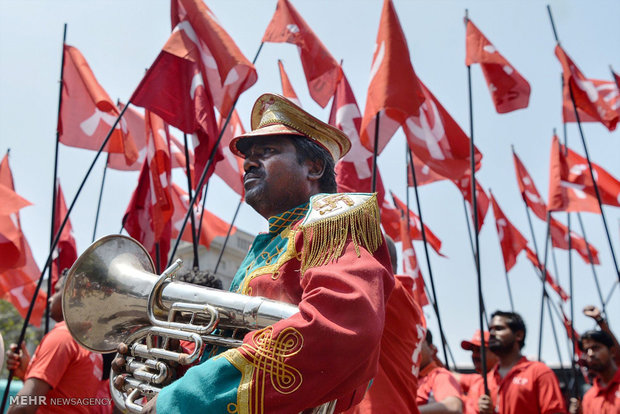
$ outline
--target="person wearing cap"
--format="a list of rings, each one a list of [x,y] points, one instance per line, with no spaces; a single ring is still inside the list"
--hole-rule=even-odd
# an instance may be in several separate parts
[[[437,348],[433,345],[431,332],[427,329],[426,336],[426,340],[422,342],[419,379],[416,402],[421,413],[462,413],[463,409],[462,394],[461,387],[451,373],[445,368],[439,365],[436,359]]]
[[[478,409],[478,400],[480,396],[484,394],[484,380],[482,376],[482,361],[481,357],[482,339],[480,330],[476,330],[471,340],[462,340],[461,345],[462,349],[472,352],[471,357],[476,373],[470,374],[452,373],[458,381],[464,396],[465,413],[475,413]],[[496,364],[498,360],[497,356],[489,350],[489,332],[485,330],[484,334],[486,367],[487,371],[491,370]]]
[[[584,333],[580,339],[579,348],[583,351],[588,371],[595,375],[593,386],[585,393],[582,404],[576,399],[571,399],[569,410],[570,414],[615,414],[620,413],[620,372],[613,356],[614,339],[607,332],[600,330],[591,330]]]
[[[511,414],[536,413],[547,414],[566,413],[565,403],[556,377],[552,370],[542,362],[530,361],[520,353],[525,344],[526,327],[520,315],[514,312],[495,311],[491,316],[489,346],[490,350],[497,355],[499,362],[487,373],[487,380],[490,396],[485,394],[479,398],[478,405],[480,414],[490,414],[494,413]]]
[[[232,140],[230,150],[244,159],[244,185],[246,202],[268,221],[268,231],[256,237],[231,284],[231,291],[252,296],[260,296],[297,305],[299,312],[266,328],[246,333],[242,346],[222,352],[189,369],[185,375],[166,387],[146,405],[145,412],[177,413],[299,413],[336,399],[335,412],[341,412],[360,402],[376,372],[385,315],[385,304],[394,284],[389,255],[381,232],[376,195],[356,193],[336,194],[334,165],[351,147],[345,133],[320,121],[281,96],[266,93],[257,99],[251,114],[251,131]]]

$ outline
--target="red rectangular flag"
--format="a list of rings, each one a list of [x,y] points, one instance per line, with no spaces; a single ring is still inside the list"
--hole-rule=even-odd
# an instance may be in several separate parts
[[[618,91],[618,87],[614,81],[610,81],[591,79],[589,81],[595,89],[598,94],[602,99],[613,111],[620,114],[620,95]],[[563,122],[567,123],[572,122],[576,122],[575,110],[574,109],[568,88],[563,88]],[[590,115],[579,108],[577,108],[580,123],[581,122],[599,122],[599,119]]]
[[[262,42],[287,43],[295,44],[298,49],[311,97],[322,107],[325,107],[335,92],[338,83],[341,77],[341,71],[340,66],[298,12],[288,0],[278,0],[276,10],[262,38]]]
[[[68,219],[63,229],[56,247],[52,264],[52,294],[55,290],[55,286],[60,274],[66,269],[70,269],[78,256],[76,243],[74,237],[71,223]],[[55,235],[66,216],[68,211],[62,189],[58,180],[57,185],[56,204],[54,222],[54,231]]]
[[[586,240],[575,232],[571,231],[570,233],[571,249],[576,250],[586,263],[600,264],[598,256],[598,250],[590,244],[586,242]],[[569,232],[567,227],[556,219],[550,218],[550,235],[553,247],[568,250],[569,246],[568,239],[569,241]],[[591,255],[592,261],[590,258]]]
[[[547,221],[547,207],[539,193],[531,177],[519,158],[513,150],[513,157],[519,188],[523,199],[527,205],[534,213],[537,217],[544,221]]]
[[[281,60],[279,58],[278,64],[281,82],[282,88],[282,95],[297,105],[301,107],[301,103],[298,97],[293,88],[289,78],[285,70]]]
[[[555,53],[562,66],[565,92],[569,97],[572,90],[574,101],[576,107],[604,125],[608,130],[613,131],[620,117],[618,112],[614,111],[599,92],[593,82],[585,77],[571,59],[559,45],[556,44]]]
[[[498,51],[494,46],[470,20],[466,18],[466,65],[469,66],[475,63],[480,63],[482,71],[484,75],[496,109],[497,113],[505,113],[528,107],[530,92],[530,85]]]
[[[550,158],[549,193],[549,211],[588,212],[600,213],[593,180],[589,169],[587,160],[573,151],[560,144],[558,138],[553,136]],[[602,204],[620,207],[620,182],[601,167],[592,162],[592,165]]]
[[[336,179],[339,192],[370,192],[372,185],[372,172],[373,154],[366,149],[360,142],[359,134],[362,117],[355,97],[346,77],[343,72],[343,77],[339,83],[333,100],[329,120],[329,124],[341,130],[348,136],[351,143],[351,150],[335,165]],[[383,208],[385,192],[380,173],[377,167],[376,182],[377,199],[379,206]],[[396,218],[393,234],[398,232],[398,218]]]
[[[422,307],[428,305],[429,303],[424,287],[424,281],[410,236],[408,229],[407,220],[403,215],[400,221],[400,232],[402,244],[403,273],[409,277],[411,281],[411,286],[408,286],[413,295],[415,301]]]
[[[24,253],[27,242],[21,230],[21,226],[19,220],[19,209],[23,206],[30,204],[28,201],[18,196],[14,191],[14,184],[7,153],[0,164],[0,187],[8,194],[17,196],[14,203],[9,203],[7,198],[2,198],[5,209],[7,213],[0,214],[0,272],[10,269],[18,268],[25,265],[26,261]]]
[[[568,301],[569,297],[566,293],[553,277],[547,270],[546,272],[545,281],[560,297],[564,302]],[[535,252],[528,246],[525,248],[527,257],[536,268],[542,272],[543,267],[540,263],[536,256]]]
[[[221,219],[212,213],[205,209],[202,221],[201,232],[199,240],[199,244],[205,246],[208,250],[214,237],[222,236],[226,236],[229,228],[230,224]],[[173,239],[178,237],[179,231],[189,207],[189,198],[187,193],[174,183],[172,186],[172,198],[174,206],[174,214],[172,218],[172,235]],[[181,239],[188,242],[192,242],[191,226],[186,226],[183,235]],[[202,210],[196,207],[194,212],[197,223],[200,219]],[[236,227],[232,226],[231,235],[236,231]]]
[[[425,100],[418,114],[408,117],[403,127],[410,149],[423,163],[442,176],[454,180],[458,180],[468,173],[471,168],[470,155],[470,140],[453,118],[424,84],[420,81],[421,86]],[[482,154],[475,147],[476,170],[480,169]]]
[[[494,198],[492,194],[491,194],[490,198],[495,218],[496,226],[505,266],[506,272],[507,272],[515,265],[518,256],[527,246],[527,241],[514,225],[508,220]]]
[[[370,151],[374,151],[375,143],[376,121],[379,116],[379,133],[377,153],[381,152],[398,128],[411,116],[418,116],[425,101],[424,95],[412,65],[406,39],[394,7],[391,0],[384,0],[370,73],[370,83],[368,89],[364,114],[361,124],[360,133],[361,143]]]
[[[64,58],[62,88],[62,98],[58,123],[59,139],[61,143],[70,146],[94,150],[99,149],[114,122],[120,113],[116,106],[98,82],[85,59],[78,49],[68,45],[64,45]],[[105,149],[107,152],[123,154],[128,164],[134,163],[138,156],[138,150],[126,128],[126,124],[122,120],[116,126]]]
[[[412,151],[413,162],[416,176],[416,182],[418,186],[422,186],[438,181],[446,180],[447,178],[436,172],[427,165],[423,163],[421,159],[416,156]],[[410,163],[407,167],[407,177],[408,187],[414,187],[413,177],[411,171],[411,166]]]

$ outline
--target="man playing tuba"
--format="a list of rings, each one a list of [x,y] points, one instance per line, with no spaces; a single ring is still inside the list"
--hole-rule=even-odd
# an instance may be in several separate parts
[[[350,142],[342,132],[318,120],[281,96],[266,93],[256,101],[251,114],[252,131],[235,138],[230,145],[231,151],[244,159],[244,185],[247,203],[268,220],[269,230],[257,236],[233,280],[231,291],[253,296],[260,296],[297,305],[299,312],[272,325],[246,334],[242,346],[222,352],[189,369],[184,376],[163,389],[145,408],[145,412],[178,413],[297,413],[336,399],[335,413],[343,411],[359,402],[376,372],[384,320],[384,306],[394,285],[388,251],[381,232],[376,195],[356,193],[336,194],[334,164],[350,149]],[[125,362],[121,357],[115,363],[116,369]]]

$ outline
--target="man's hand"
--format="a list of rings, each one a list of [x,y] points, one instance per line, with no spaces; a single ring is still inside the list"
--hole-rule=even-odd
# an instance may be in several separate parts
[[[118,356],[113,360],[111,364],[112,370],[114,374],[113,385],[118,391],[123,391],[124,379],[124,375],[122,375],[125,371],[125,367],[126,361],[125,356],[128,352],[128,348],[126,344],[120,343],[117,348]]]
[[[569,408],[568,410],[570,414],[580,414],[581,412],[581,408],[580,401],[576,398],[571,398],[569,404]]]
[[[157,395],[151,399],[144,407],[142,411],[142,414],[156,414],[156,405]]]
[[[24,341],[21,345],[21,349],[18,353],[17,344],[14,343],[10,345],[10,349],[6,353],[6,364],[8,369],[13,371],[14,375],[22,380],[24,379],[26,370],[30,361],[31,357],[27,350]]]
[[[584,307],[583,311],[584,315],[585,315],[597,321],[597,323],[601,320],[603,319],[600,311],[597,307],[592,305],[587,305],[589,306]]]
[[[478,403],[479,410],[480,414],[493,414],[493,407],[491,398],[487,395],[486,394],[481,396],[480,397]]]

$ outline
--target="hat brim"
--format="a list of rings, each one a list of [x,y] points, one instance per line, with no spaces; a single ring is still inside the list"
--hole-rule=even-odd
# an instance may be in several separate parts
[[[242,141],[265,136],[286,135],[295,135],[300,136],[304,134],[294,129],[282,124],[274,124],[257,129],[243,134],[236,137],[230,142],[229,147],[230,151],[235,155],[244,158],[244,154],[238,149],[238,144]]]
[[[470,351],[474,349],[472,348],[479,348],[481,347],[481,343],[476,343],[469,341],[465,341],[465,340],[461,342],[461,347],[462,349]]]

